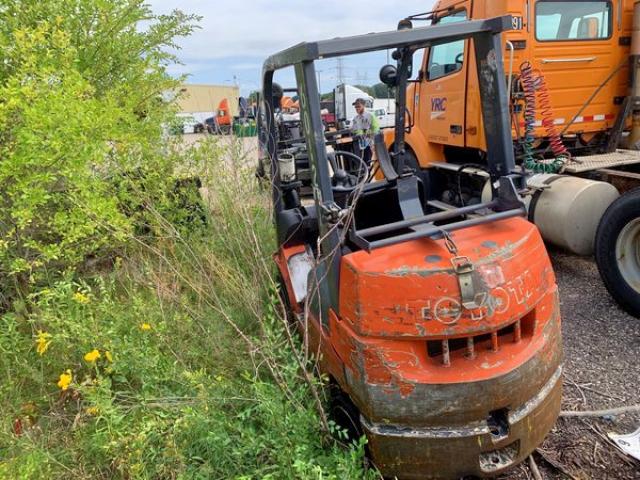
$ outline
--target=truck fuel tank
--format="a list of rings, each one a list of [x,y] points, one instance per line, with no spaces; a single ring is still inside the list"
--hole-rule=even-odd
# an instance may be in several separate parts
[[[553,174],[538,174],[530,177],[527,181],[527,185],[534,190],[533,194],[525,198],[530,220],[538,227],[543,238],[548,242],[564,248],[579,255],[589,255],[593,253],[595,234],[603,214],[607,208],[619,195],[617,190],[612,184],[572,176]]]

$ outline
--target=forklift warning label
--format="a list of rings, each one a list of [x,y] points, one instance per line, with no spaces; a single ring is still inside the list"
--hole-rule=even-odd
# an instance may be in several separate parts
[[[433,97],[431,100],[431,119],[440,118],[438,117],[443,117],[446,111],[447,97]]]

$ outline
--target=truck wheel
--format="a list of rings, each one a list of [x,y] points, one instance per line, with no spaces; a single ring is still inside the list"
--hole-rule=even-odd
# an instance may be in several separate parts
[[[595,256],[599,271],[606,287],[611,295],[622,308],[633,316],[640,317],[640,187],[626,193],[613,202],[605,212],[599,224],[595,241]]]

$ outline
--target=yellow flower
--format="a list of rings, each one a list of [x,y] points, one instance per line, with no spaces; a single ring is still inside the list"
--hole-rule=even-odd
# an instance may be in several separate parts
[[[96,349],[95,349],[90,352],[86,353],[84,356],[84,360],[90,363],[94,363],[95,361],[101,357],[100,352]]]
[[[50,338],[53,337],[49,333],[38,330],[37,334],[36,343],[37,347],[36,348],[38,354],[42,355],[47,351],[48,347],[51,342]]]
[[[145,322],[140,325],[140,329],[144,331],[148,331],[152,329],[152,326],[148,323]]]
[[[90,302],[90,298],[85,294],[79,291],[73,294],[73,300],[80,304],[87,304]]]
[[[95,416],[97,415],[99,411],[98,407],[92,406],[94,407],[90,407],[86,408],[86,413],[90,415]]]
[[[57,386],[63,391],[67,390],[73,379],[72,373],[71,370],[67,369],[65,373],[60,374],[59,379],[58,383],[57,381]]]
[[[106,358],[108,362],[113,362],[113,358],[111,353],[109,352],[111,351],[106,351],[104,352],[105,358]]]

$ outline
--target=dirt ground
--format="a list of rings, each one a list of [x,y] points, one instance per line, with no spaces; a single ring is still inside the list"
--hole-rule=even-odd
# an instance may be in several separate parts
[[[613,407],[640,404],[640,321],[623,312],[609,296],[600,278],[595,262],[592,258],[580,257],[549,247],[560,291],[565,359],[563,410],[598,410]],[[544,479],[614,480],[640,479],[640,462],[621,453],[606,436],[607,432],[630,433],[640,427],[640,413],[605,418],[561,418],[534,457]],[[508,474],[501,476],[499,480],[518,480],[534,478],[528,465],[523,464]],[[242,144],[247,159],[254,158],[250,154],[257,150],[256,138],[244,138]],[[202,135],[185,135],[185,145],[197,142]],[[233,141],[230,136],[226,141]]]

